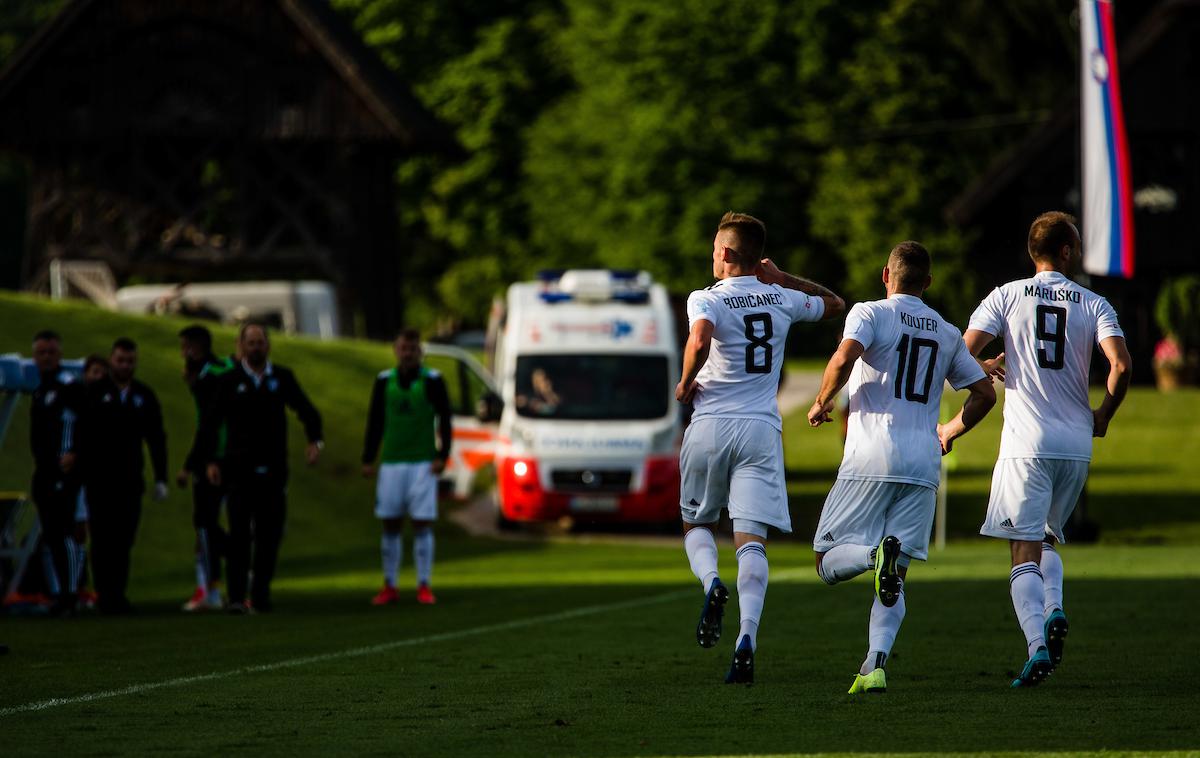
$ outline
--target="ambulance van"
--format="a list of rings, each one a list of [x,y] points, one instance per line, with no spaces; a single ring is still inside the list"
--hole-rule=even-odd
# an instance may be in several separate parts
[[[680,371],[680,353],[673,316],[666,291],[645,272],[570,270],[541,273],[539,281],[511,284],[503,308],[497,309],[493,366],[502,401],[496,459],[498,520],[501,524],[562,519],[663,522],[678,519],[679,476],[678,455],[682,432],[680,410],[672,394]]]

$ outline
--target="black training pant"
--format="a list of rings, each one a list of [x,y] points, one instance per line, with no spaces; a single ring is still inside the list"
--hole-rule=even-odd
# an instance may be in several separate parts
[[[194,477],[193,492],[193,524],[197,533],[201,558],[205,564],[209,583],[220,582],[222,572],[221,563],[226,553],[228,536],[219,523],[221,504],[225,494],[224,489],[208,482],[202,472]]]
[[[251,601],[256,608],[267,611],[270,607],[270,583],[274,575],[286,514],[286,475],[252,472],[235,475],[230,481],[227,501],[229,522],[227,565],[229,602],[234,603],[244,602],[247,592],[249,569],[253,565],[253,585],[250,589]]]
[[[141,487],[122,490],[94,488],[90,484],[87,489],[91,543],[91,561],[100,610],[120,612],[127,609],[129,604],[126,594],[129,579],[131,554],[141,514]]]
[[[68,540],[73,542],[75,523],[74,518],[80,484],[74,478],[64,475],[56,469],[35,469],[31,489],[38,515],[44,544],[49,548],[53,561],[56,577],[46,577],[46,585],[52,591],[57,589],[58,604],[72,607],[75,601],[74,575],[71,569],[73,564]]]

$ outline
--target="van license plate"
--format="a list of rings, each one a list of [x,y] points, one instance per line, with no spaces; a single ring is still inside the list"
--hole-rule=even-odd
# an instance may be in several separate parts
[[[612,513],[619,510],[619,498],[611,496],[577,496],[570,499],[570,510],[574,513]]]

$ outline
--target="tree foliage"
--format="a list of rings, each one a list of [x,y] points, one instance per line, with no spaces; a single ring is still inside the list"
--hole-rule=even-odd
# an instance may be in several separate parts
[[[456,133],[466,157],[410,156],[397,168],[409,319],[421,325],[481,323],[494,293],[543,266],[646,267],[678,294],[707,283],[711,234],[719,214],[731,209],[754,213],[768,224],[768,253],[786,268],[824,281],[857,300],[879,296],[879,270],[891,245],[911,237],[925,242],[935,256],[934,302],[959,321],[979,294],[962,256],[973,230],[952,227],[943,209],[993,160],[1050,111],[1068,105],[1074,93],[1076,34],[1069,23],[1075,0],[804,0],[384,0],[330,0],[426,106]],[[0,58],[61,5],[61,0],[11,0],[0,11]]]
[[[474,322],[483,318],[487,299],[507,281],[543,266],[646,267],[678,293],[706,284],[710,241],[716,219],[728,208],[754,213],[769,224],[769,253],[785,267],[829,282],[855,299],[878,297],[880,271],[890,246],[905,238],[921,239],[935,255],[935,285],[930,298],[960,320],[977,294],[962,255],[972,230],[954,228],[944,219],[944,207],[987,165],[1062,101],[1073,85],[1075,47],[1070,0],[1016,0],[999,5],[981,0],[810,0],[799,4],[780,0],[583,0],[435,5],[403,0],[341,0],[367,38],[401,74],[416,82],[418,95],[455,130],[471,157],[459,164],[417,158],[400,169],[413,213],[406,214],[406,228],[431,240],[437,257],[428,270],[442,283],[424,296],[429,308]]]

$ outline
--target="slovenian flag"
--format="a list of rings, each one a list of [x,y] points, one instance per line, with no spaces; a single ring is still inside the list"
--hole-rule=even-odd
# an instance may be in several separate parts
[[[1081,124],[1083,143],[1083,266],[1088,274],[1132,278],[1134,270],[1133,204],[1128,144],[1121,103],[1112,0],[1080,0],[1082,84]]]

